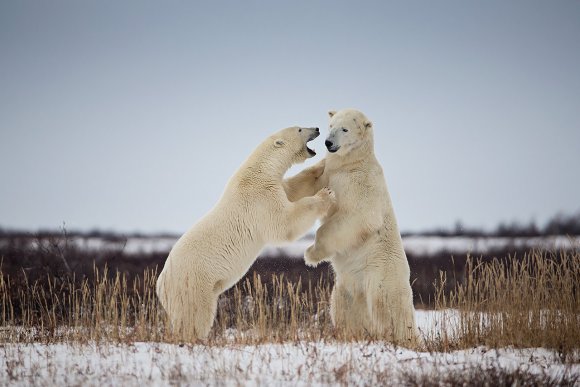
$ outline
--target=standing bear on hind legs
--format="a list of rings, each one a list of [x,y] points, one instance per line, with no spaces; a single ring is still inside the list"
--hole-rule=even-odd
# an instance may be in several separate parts
[[[290,201],[310,195],[326,185],[336,194],[336,203],[322,220],[322,224],[316,233],[315,243],[305,251],[305,262],[314,267],[324,260],[330,260],[335,273],[335,284],[331,300],[331,316],[335,326],[345,329],[346,333],[356,335],[369,334],[373,337],[386,339],[398,344],[411,347],[417,345],[417,333],[410,281],[410,271],[382,169],[374,154],[373,132],[372,123],[359,111],[349,109],[330,113],[330,133],[325,143],[329,153],[320,163],[285,181],[284,185]]]
[[[296,240],[310,229],[317,219],[325,215],[334,202],[334,194],[328,188],[321,188],[317,193],[293,202],[289,201],[283,187],[283,176],[292,164],[299,163],[316,154],[306,144],[319,135],[319,128],[290,127],[274,134],[259,145],[229,181],[221,198],[213,209],[178,240],[172,249],[156,284],[157,295],[169,318],[176,334],[183,340],[203,339],[209,334],[214,319],[219,295],[232,286],[246,273],[265,244]]]

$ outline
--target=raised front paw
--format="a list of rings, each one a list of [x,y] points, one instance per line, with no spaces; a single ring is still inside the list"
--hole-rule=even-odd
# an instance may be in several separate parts
[[[322,199],[327,206],[327,210],[331,206],[336,203],[336,196],[334,192],[334,191],[327,187],[323,188],[317,192],[316,196]]]
[[[315,267],[322,261],[322,257],[320,255],[318,250],[317,250],[315,245],[310,245],[305,252],[304,256],[305,262],[307,266]]]

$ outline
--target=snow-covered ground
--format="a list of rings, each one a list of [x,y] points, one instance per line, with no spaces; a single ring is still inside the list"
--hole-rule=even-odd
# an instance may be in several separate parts
[[[580,238],[563,236],[539,237],[532,238],[522,237],[511,238],[505,237],[445,237],[423,236],[410,236],[402,238],[406,252],[418,256],[432,256],[438,253],[443,252],[454,254],[482,254],[495,249],[501,249],[509,247],[522,248],[542,248],[552,250],[580,248]],[[122,249],[126,254],[133,255],[152,253],[168,253],[176,241],[177,237],[131,237],[115,240],[97,237],[73,237],[67,242],[83,250],[99,252],[110,250],[118,251]],[[309,235],[297,241],[283,246],[266,246],[259,256],[301,258],[307,247],[313,243],[313,236]],[[31,247],[37,247],[38,241],[32,238],[29,242]],[[0,240],[0,247],[8,242]],[[44,243],[48,245],[50,241],[44,239]]]
[[[98,386],[109,385],[138,386],[183,383],[191,384],[234,385],[242,384],[303,386],[332,384],[344,382],[350,385],[399,385],[406,380],[434,379],[440,373],[465,372],[475,369],[486,370],[496,368],[508,373],[518,371],[540,375],[548,375],[556,380],[565,375],[571,378],[580,375],[580,365],[561,364],[552,352],[542,349],[511,349],[489,350],[482,347],[448,353],[415,352],[379,343],[307,343],[271,344],[251,346],[209,347],[198,345],[180,347],[170,343],[138,343],[120,345],[104,344],[80,345],[58,344],[4,345],[0,350],[0,384],[16,386],[43,385],[69,385]]]
[[[31,385],[76,385],[91,386],[112,385],[135,386],[178,384],[197,385],[274,385],[302,386],[335,384],[362,385],[398,385],[411,381],[420,384],[421,380],[436,381],[455,373],[468,380],[481,376],[481,372],[517,372],[558,381],[563,377],[574,380],[580,378],[580,364],[563,364],[555,352],[544,349],[488,349],[481,347],[447,353],[416,352],[380,342],[337,343],[333,342],[299,342],[280,344],[211,346],[137,342],[130,344],[103,343],[99,344],[0,344],[0,385],[26,386]],[[423,332],[433,332],[441,316],[439,312],[417,311],[418,324]],[[447,312],[450,325],[455,320],[453,312]]]

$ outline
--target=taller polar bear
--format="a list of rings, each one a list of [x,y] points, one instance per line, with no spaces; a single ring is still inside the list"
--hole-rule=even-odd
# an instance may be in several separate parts
[[[295,240],[308,231],[317,219],[326,213],[334,201],[334,194],[325,187],[314,196],[305,197],[295,202],[289,201],[282,185],[284,174],[292,164],[303,162],[315,154],[306,144],[320,134],[318,128],[307,128],[291,127],[278,132],[261,143],[230,179],[220,200],[213,209],[178,240],[172,249],[156,284],[157,294],[172,323],[174,330],[182,339],[189,340],[206,337],[211,328],[216,312],[218,297],[221,293],[235,284],[247,271],[265,244]]]
[[[349,109],[330,113],[330,133],[325,143],[329,152],[322,162],[287,180],[285,186],[290,199],[295,200],[326,185],[335,192],[337,203],[328,213],[316,233],[315,243],[306,250],[305,257],[306,263],[313,266],[324,260],[330,260],[335,273],[335,284],[331,300],[331,314],[334,324],[353,334],[369,333],[373,336],[388,339],[400,344],[411,346],[416,344],[417,334],[410,282],[410,270],[382,169],[375,156],[372,123],[359,111]],[[324,168],[323,174],[318,177],[320,168]]]

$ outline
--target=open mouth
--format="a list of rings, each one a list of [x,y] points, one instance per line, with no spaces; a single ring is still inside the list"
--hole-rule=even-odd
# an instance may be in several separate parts
[[[312,157],[316,155],[316,153],[313,149],[309,148],[307,143],[313,140],[319,136],[321,134],[318,132],[314,132],[307,141],[305,145],[306,145],[306,149],[311,158]]]
[[[338,151],[341,148],[339,147],[334,147],[336,148],[330,147],[328,148],[327,148],[330,153],[334,153]]]

